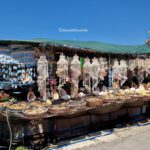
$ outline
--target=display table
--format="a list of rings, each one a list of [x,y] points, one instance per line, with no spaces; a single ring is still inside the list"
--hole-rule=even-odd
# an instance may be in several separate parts
[[[102,129],[113,128],[118,124],[123,123],[128,121],[132,118],[133,119],[137,116],[142,116],[146,114],[148,117],[150,110],[150,102],[149,101],[134,105],[128,105],[119,103],[108,107],[106,104],[93,108],[89,108],[83,109],[79,111],[71,112],[66,114],[54,115],[48,113],[38,117],[27,117],[20,113],[13,114],[9,114],[9,121],[11,126],[13,141],[16,145],[22,143],[29,146],[33,147],[39,145],[44,146],[50,143],[65,139],[87,134],[87,133]],[[4,145],[9,143],[9,138],[10,138],[6,116],[3,115],[7,113],[4,111],[0,113],[0,139],[1,145],[4,144]]]

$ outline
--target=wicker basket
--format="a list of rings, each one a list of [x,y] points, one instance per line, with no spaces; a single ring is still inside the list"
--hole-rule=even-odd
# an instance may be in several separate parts
[[[129,101],[125,103],[125,107],[130,107],[128,108],[133,107],[139,107],[143,105],[144,105],[144,103],[143,99],[138,98],[136,97],[137,98],[131,97],[133,98]]]
[[[68,114],[70,111],[69,107],[59,107],[59,109],[54,107],[50,107],[49,110],[50,115],[51,114],[58,115],[64,114]]]
[[[122,97],[124,98],[118,98],[117,101],[118,102],[126,103],[132,99],[130,97],[126,98]]]
[[[83,115],[87,113],[87,109],[81,109],[83,110],[75,109],[70,109],[70,111],[69,112],[64,114],[60,114],[61,116],[66,117],[75,117]]]
[[[17,113],[21,113],[26,109],[30,108],[31,106],[29,103],[25,102],[19,102],[19,103],[15,103],[8,106],[7,107],[8,112],[13,114],[14,112],[14,114]],[[26,104],[26,108],[22,108],[23,107],[19,106],[21,108],[18,109],[14,109],[10,107],[13,105],[17,105],[21,104],[21,103]]]
[[[96,107],[97,108],[95,108],[91,110],[90,109],[90,113],[97,114],[104,114],[114,112],[116,107],[116,103],[114,102],[110,103],[106,103]]]
[[[84,101],[78,100],[80,101],[73,101],[68,104],[68,106],[71,110],[74,109],[78,110],[82,110],[86,109],[86,102]]]
[[[12,103],[8,102],[1,102],[0,105],[0,111],[3,111],[7,109],[5,108],[11,104]]]
[[[143,101],[143,96],[131,96],[131,102],[132,100],[139,101]]]
[[[150,101],[150,97],[148,96],[143,96],[143,101]]]
[[[115,110],[116,111],[120,110],[123,106],[124,105],[124,101],[117,101],[115,107],[114,111]]]
[[[92,108],[90,107],[94,107],[101,106],[103,104],[103,100],[98,99],[96,100],[91,101],[93,100],[89,101],[91,100],[87,100],[86,106]]]
[[[30,114],[26,113],[26,110],[29,110],[33,108],[32,106],[31,108],[29,108],[23,111],[23,115],[27,116],[28,117],[40,117],[46,114],[48,110],[49,109],[45,107],[41,107],[43,110],[44,111],[40,113]],[[34,107],[35,109],[39,107]]]

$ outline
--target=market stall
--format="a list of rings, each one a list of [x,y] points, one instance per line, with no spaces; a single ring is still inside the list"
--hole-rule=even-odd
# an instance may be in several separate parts
[[[33,46],[34,41],[32,44],[32,51],[21,49],[23,52],[18,52],[20,48],[10,53],[12,55],[5,54],[0,61],[1,67],[1,77],[0,106],[0,143],[7,146],[10,143],[9,147],[23,144],[31,147],[42,146],[62,139],[69,138],[90,132],[102,128],[113,127],[118,123],[126,121],[138,116],[148,115],[150,103],[150,64],[149,53],[138,51],[123,53],[117,49],[117,53],[112,49],[98,51],[91,48],[83,50],[82,46],[77,48],[70,47],[52,43],[42,44],[38,45],[39,43]],[[26,59],[28,53],[32,54],[32,58]]]

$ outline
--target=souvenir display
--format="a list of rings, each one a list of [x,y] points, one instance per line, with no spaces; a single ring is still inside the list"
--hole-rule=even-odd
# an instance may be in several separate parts
[[[115,60],[113,65],[112,68],[112,76],[113,80],[120,80],[121,75],[120,72],[120,66],[118,60]]]
[[[63,85],[65,83],[66,79],[68,76],[68,61],[66,60],[64,55],[62,54],[61,54],[58,62],[57,63],[57,68],[56,73],[59,78],[59,85]]]
[[[104,70],[108,69],[108,64],[106,60],[106,58],[100,57],[99,59],[100,69],[106,69]]]
[[[134,59],[130,59],[128,62],[128,68],[132,71],[137,67],[136,60]]]
[[[136,58],[136,62],[138,69],[138,73],[137,71],[138,75],[138,79],[141,84],[142,82],[144,78],[145,65],[144,67],[145,64],[143,59]]]
[[[110,121],[113,123],[118,122],[122,123],[123,119],[121,118],[129,119],[137,117],[143,118],[149,112],[150,92],[150,64],[149,55],[139,55],[137,54],[130,57],[127,53],[125,56],[122,52],[119,56],[117,48],[114,55],[105,53],[98,54],[96,50],[94,51],[87,48],[80,51],[80,49],[72,46],[70,52],[68,47],[61,45],[56,49],[57,45],[51,45],[51,43],[36,43],[34,48],[31,47],[30,42],[27,41],[29,44],[28,48],[22,45],[15,44],[13,45],[8,45],[8,51],[2,50],[3,54],[0,53],[0,119],[2,123],[0,126],[1,131],[0,135],[0,139],[8,137],[6,140],[12,142],[15,149],[16,137],[19,143],[28,144],[29,141],[33,142],[32,136],[36,139],[35,142],[40,141],[39,146],[43,146],[41,143],[42,139],[47,145],[51,145],[51,141],[57,142],[57,140],[61,140],[69,135],[74,136],[74,133],[79,132],[83,130],[87,132],[91,129],[91,125],[97,126],[99,123],[103,125]],[[41,149],[44,147],[36,147],[32,144],[31,148],[36,149]],[[22,128],[17,127],[18,123]],[[27,138],[27,142],[22,141]],[[8,128],[10,132],[7,134]],[[52,138],[48,138],[50,134]],[[138,116],[135,114],[138,112]],[[41,139],[37,139],[38,136]]]
[[[0,54],[0,64],[19,64],[20,62],[19,61],[12,58],[11,56]]]
[[[73,60],[72,59],[70,70],[71,68],[71,80],[73,85],[71,93],[71,97],[74,98],[78,96],[78,89],[79,77],[81,74],[81,68],[79,58],[77,55],[74,55]]]
[[[47,99],[46,90],[46,80],[48,77],[48,61],[46,60],[46,56],[43,55],[39,57],[41,58],[38,59],[37,66],[38,78],[38,82],[37,80],[38,84],[38,89],[43,99],[46,100]]]
[[[121,87],[123,84],[127,79],[127,66],[126,61],[122,60],[120,62],[120,75]]]
[[[91,66],[92,70],[92,92],[95,92],[97,88],[98,84],[98,80],[100,68],[100,64],[98,63],[98,59],[97,58],[93,58]]]
[[[88,91],[89,92],[91,92],[91,78],[92,70],[92,66],[90,62],[90,60],[91,59],[87,58],[86,57],[85,62],[83,66],[83,84]]]
[[[145,61],[145,65],[146,75],[147,77],[150,73],[150,59],[146,59]]]

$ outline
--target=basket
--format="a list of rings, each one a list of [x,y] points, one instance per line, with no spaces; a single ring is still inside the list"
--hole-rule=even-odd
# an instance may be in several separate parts
[[[10,102],[1,102],[0,105],[0,111],[5,111],[7,106],[11,104]]]
[[[75,109],[70,109],[70,111],[69,112],[64,114],[59,114],[62,116],[67,118],[68,117],[75,117],[83,115],[87,113],[87,109],[81,109],[83,110],[79,109],[81,110],[77,109],[73,108]]]
[[[6,107],[0,107],[0,111],[5,111],[6,109]]]
[[[43,107],[32,107],[27,109],[26,108],[23,112],[23,116],[24,115],[28,117],[40,117],[47,113],[48,109],[49,108]],[[34,114],[29,114],[25,112],[28,110],[35,109],[39,109],[40,108],[44,111],[40,113],[38,112]]]
[[[94,101],[90,100],[92,101],[88,100],[86,101],[86,103],[87,101],[86,106],[92,108],[90,107],[95,107],[99,106],[103,104],[103,100],[97,99],[99,100],[92,100]]]
[[[68,106],[70,109],[74,109],[75,108],[77,110],[82,110],[86,109],[86,104],[87,102],[80,100],[74,100],[76,101],[71,101],[68,105]]]
[[[143,96],[143,101],[150,101],[150,97],[148,96]]]
[[[143,96],[131,96],[131,102],[132,100],[139,101],[143,101]]]
[[[103,98],[103,102],[106,103],[112,103],[117,101],[117,99],[115,98]]]
[[[123,106],[124,105],[124,101],[117,101],[115,107],[114,111],[115,110],[116,111],[120,110]]]
[[[45,107],[50,107],[52,105],[45,102],[47,101],[34,101],[30,103],[32,107],[42,107],[40,106]]]
[[[96,107],[97,108],[95,108],[91,110],[90,109],[90,113],[97,114],[104,114],[114,112],[116,107],[116,103],[114,102],[110,103],[106,103]]]
[[[129,101],[125,103],[125,107],[139,107],[144,105],[144,103],[143,99],[141,100],[138,99],[140,98],[135,98],[134,100],[132,96],[132,100]]]
[[[119,98],[118,97],[117,102],[119,102],[125,103],[131,100],[131,97],[126,97],[128,98],[124,97],[121,97],[123,98]]]
[[[26,108],[22,109],[20,106],[20,109],[13,109],[9,107],[10,106],[15,105],[20,103],[13,103],[15,104],[12,104],[8,106],[7,105],[7,109],[9,113],[22,113],[22,111],[26,110],[24,109],[28,109],[32,106],[27,103],[25,104],[27,105]],[[23,102],[19,102],[21,103]]]
[[[49,109],[49,113],[56,115],[66,114],[70,112],[70,111],[69,107],[56,107],[58,108],[54,107],[50,107]]]

